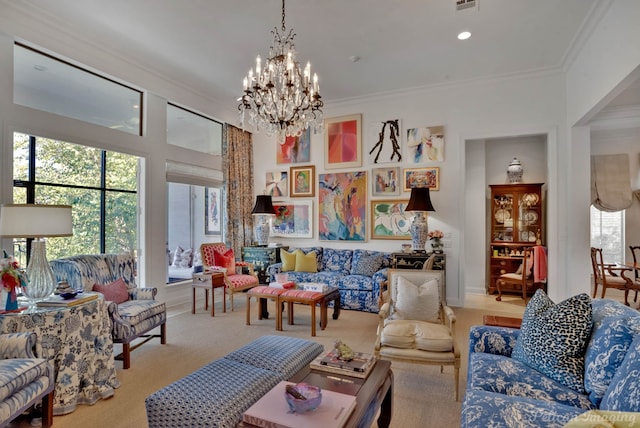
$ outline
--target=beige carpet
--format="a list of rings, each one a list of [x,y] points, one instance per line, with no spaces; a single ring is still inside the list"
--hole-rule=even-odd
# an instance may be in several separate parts
[[[171,309],[167,325],[167,344],[162,346],[156,338],[132,352],[132,367],[128,370],[120,369],[122,363],[115,361],[121,386],[112,398],[99,401],[93,406],[82,405],[68,415],[54,417],[54,427],[131,428],[147,427],[144,399],[151,393],[260,336],[270,334],[286,335],[310,339],[310,307],[296,305],[295,326],[284,325],[284,332],[275,332],[275,319],[258,320],[253,310],[251,326],[245,324],[245,298],[237,298],[235,312],[222,313],[221,301],[217,297],[216,314],[214,318],[201,307],[195,315],[190,314],[190,304]],[[393,362],[392,367],[395,381],[394,387],[392,427],[397,428],[459,426],[461,403],[453,401],[453,371],[447,366],[441,375],[439,367]],[[372,352],[378,318],[376,314],[343,310],[338,320],[330,319],[326,330],[317,330],[316,340],[329,350],[334,339],[341,339],[357,351]],[[458,345],[461,349],[462,367],[460,377],[460,401],[464,393],[467,362],[467,337],[470,325],[481,324],[483,313],[501,313],[491,309],[472,309],[454,308],[458,319],[456,333]],[[505,302],[498,308],[522,309],[522,299],[514,305]],[[11,426],[28,426],[27,422],[19,422]],[[273,315],[273,305],[268,308]]]

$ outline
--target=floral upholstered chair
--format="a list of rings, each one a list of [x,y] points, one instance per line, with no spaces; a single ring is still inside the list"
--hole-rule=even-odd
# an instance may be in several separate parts
[[[78,255],[49,261],[57,281],[67,281],[70,287],[77,290],[101,292],[108,303],[108,310],[112,325],[112,334],[113,342],[122,344],[122,353],[116,356],[116,360],[122,360],[124,369],[130,368],[130,352],[153,338],[159,338],[162,345],[166,343],[166,303],[155,300],[157,288],[138,287],[136,283],[136,261],[131,254],[94,254],[92,255]],[[160,326],[160,335],[150,332]]]
[[[379,312],[379,322],[375,347],[375,355],[380,358],[420,364],[439,365],[442,373],[444,365],[453,366],[455,383],[454,392],[455,399],[458,400],[459,371],[460,367],[460,352],[454,340],[455,313],[446,305],[445,291],[443,285],[443,271],[433,271],[398,269],[389,269],[388,274],[388,290],[383,293],[383,303]]]
[[[30,407],[42,401],[42,427],[47,428],[52,425],[53,417],[53,405],[55,381],[55,374],[52,365],[45,359],[36,357],[34,351],[36,343],[36,334],[29,332],[0,334],[0,380],[2,384],[0,391],[0,426],[4,427]]]
[[[226,289],[230,297],[231,311],[233,311],[234,305],[234,294],[245,291],[259,285],[259,281],[252,264],[248,262],[237,261],[234,252],[232,248],[227,248],[224,243],[207,243],[201,244],[200,249],[204,272],[212,270],[219,270],[223,271],[225,275]],[[248,268],[248,274],[242,273],[243,268]]]

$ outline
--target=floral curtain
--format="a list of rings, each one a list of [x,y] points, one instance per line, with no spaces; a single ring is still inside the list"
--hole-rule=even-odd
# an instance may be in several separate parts
[[[251,213],[254,201],[253,182],[252,134],[227,123],[224,128],[223,147],[224,188],[226,196],[226,221],[224,233],[226,244],[229,248],[233,248],[235,254],[240,255],[243,246],[251,245],[253,238],[252,234],[253,222]]]

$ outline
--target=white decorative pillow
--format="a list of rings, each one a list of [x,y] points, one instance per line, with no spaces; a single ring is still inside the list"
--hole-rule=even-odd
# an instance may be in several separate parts
[[[188,268],[192,266],[192,261],[193,251],[191,248],[184,250],[181,255],[181,259],[177,267],[184,268]]]
[[[174,267],[179,267],[179,265],[182,259],[182,254],[184,250],[181,246],[178,246],[173,253],[172,261],[171,266]]]
[[[397,287],[396,299],[394,307],[395,310],[392,319],[417,320],[434,322],[439,320],[440,301],[439,297],[438,282],[434,279],[429,280],[418,286],[413,283],[404,277],[398,276],[396,288]]]

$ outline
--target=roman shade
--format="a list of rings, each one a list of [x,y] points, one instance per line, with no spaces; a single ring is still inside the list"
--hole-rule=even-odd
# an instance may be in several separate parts
[[[614,155],[597,155],[591,156],[591,196],[592,204],[601,211],[613,212],[623,210],[631,206],[633,197],[631,187],[629,160],[628,154],[616,154]]]

